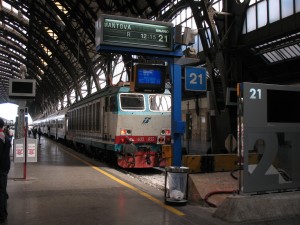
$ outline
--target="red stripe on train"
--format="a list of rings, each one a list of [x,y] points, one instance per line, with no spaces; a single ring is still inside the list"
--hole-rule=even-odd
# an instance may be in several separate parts
[[[122,144],[127,142],[126,139],[129,139],[130,141],[134,141],[132,142],[136,144],[139,143],[157,143],[157,136],[116,136],[115,139],[115,143],[118,144]]]

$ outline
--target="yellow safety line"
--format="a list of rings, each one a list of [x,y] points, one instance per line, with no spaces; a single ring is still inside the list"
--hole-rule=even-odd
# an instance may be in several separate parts
[[[78,156],[63,149],[62,149],[64,152],[72,156],[85,164],[89,166],[95,170],[101,173],[115,181],[132,190],[143,196],[152,201],[158,204],[164,208],[175,214],[179,216],[183,216],[186,215],[182,212],[173,207],[166,205],[158,199],[143,191],[116,177],[109,173],[90,163],[86,161]]]

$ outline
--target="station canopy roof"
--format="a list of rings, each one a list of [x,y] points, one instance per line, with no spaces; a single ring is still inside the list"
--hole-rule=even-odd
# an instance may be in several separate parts
[[[99,71],[107,72],[107,63],[113,59],[110,54],[100,54],[96,52],[95,45],[95,22],[100,14],[111,14],[125,16],[144,18],[153,18],[159,15],[161,9],[166,7],[172,1],[162,0],[141,0],[137,1],[117,0],[84,0],[80,1],[68,0],[2,0],[0,7],[1,26],[0,29],[0,75],[1,79],[0,88],[0,103],[12,102],[8,95],[8,86],[10,78],[20,78],[25,74],[25,79],[34,79],[37,81],[36,100],[31,103],[35,105],[35,112],[43,111],[45,107],[54,104],[57,99],[63,99],[60,101],[68,101],[63,97],[73,91],[78,98],[82,97],[79,90],[83,83],[87,84],[90,80],[97,79],[95,74]],[[103,83],[107,82],[108,78],[104,77]],[[99,88],[101,88],[101,79],[98,83]]]
[[[63,108],[84,97],[87,93],[97,91],[117,80],[111,75],[120,69],[119,81],[128,79],[125,74],[130,73],[127,64],[131,60],[132,56],[96,52],[95,43],[95,22],[100,14],[108,14],[155,20],[170,21],[174,16],[179,15],[176,20],[179,23],[192,24],[192,18],[191,10],[186,10],[184,16],[178,14],[188,6],[189,0],[55,0],[0,0],[0,11],[0,103],[14,102],[8,96],[9,78],[19,78],[23,76],[27,79],[35,79],[37,83],[36,98],[28,103],[29,113],[34,116],[49,111],[56,111],[58,103]],[[291,30],[282,35],[272,35],[267,25],[261,32],[254,32],[244,35],[241,39],[244,45],[240,47],[241,51],[235,51],[247,59],[244,64],[251,79],[257,82],[264,81],[266,82],[285,79],[290,80],[296,77],[300,80],[298,64],[300,58],[299,37],[300,32],[299,23],[280,23],[274,30],[278,31],[290,26],[297,27],[297,31]],[[207,1],[216,4],[215,11],[222,11],[222,0]],[[266,1],[251,0],[251,7],[255,7]],[[297,10],[292,21],[299,21],[299,14]],[[264,40],[260,37],[270,33]],[[195,43],[200,46],[199,42]]]

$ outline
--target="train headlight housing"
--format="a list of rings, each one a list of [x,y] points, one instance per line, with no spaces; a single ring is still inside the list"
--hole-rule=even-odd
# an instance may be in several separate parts
[[[159,136],[157,139],[157,144],[165,144],[165,137],[163,136]]]
[[[127,135],[132,135],[132,133],[131,129],[121,129],[120,132],[121,137],[122,136]]]
[[[169,129],[162,129],[161,131],[161,135],[171,135],[171,130]]]

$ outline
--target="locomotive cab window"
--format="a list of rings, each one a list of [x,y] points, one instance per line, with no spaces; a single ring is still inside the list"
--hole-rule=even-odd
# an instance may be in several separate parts
[[[149,106],[151,111],[166,112],[170,112],[171,110],[171,95],[160,95],[156,94],[158,95],[149,95]]]
[[[145,110],[144,96],[141,94],[120,94],[120,105],[122,110],[127,110],[140,111]]]

